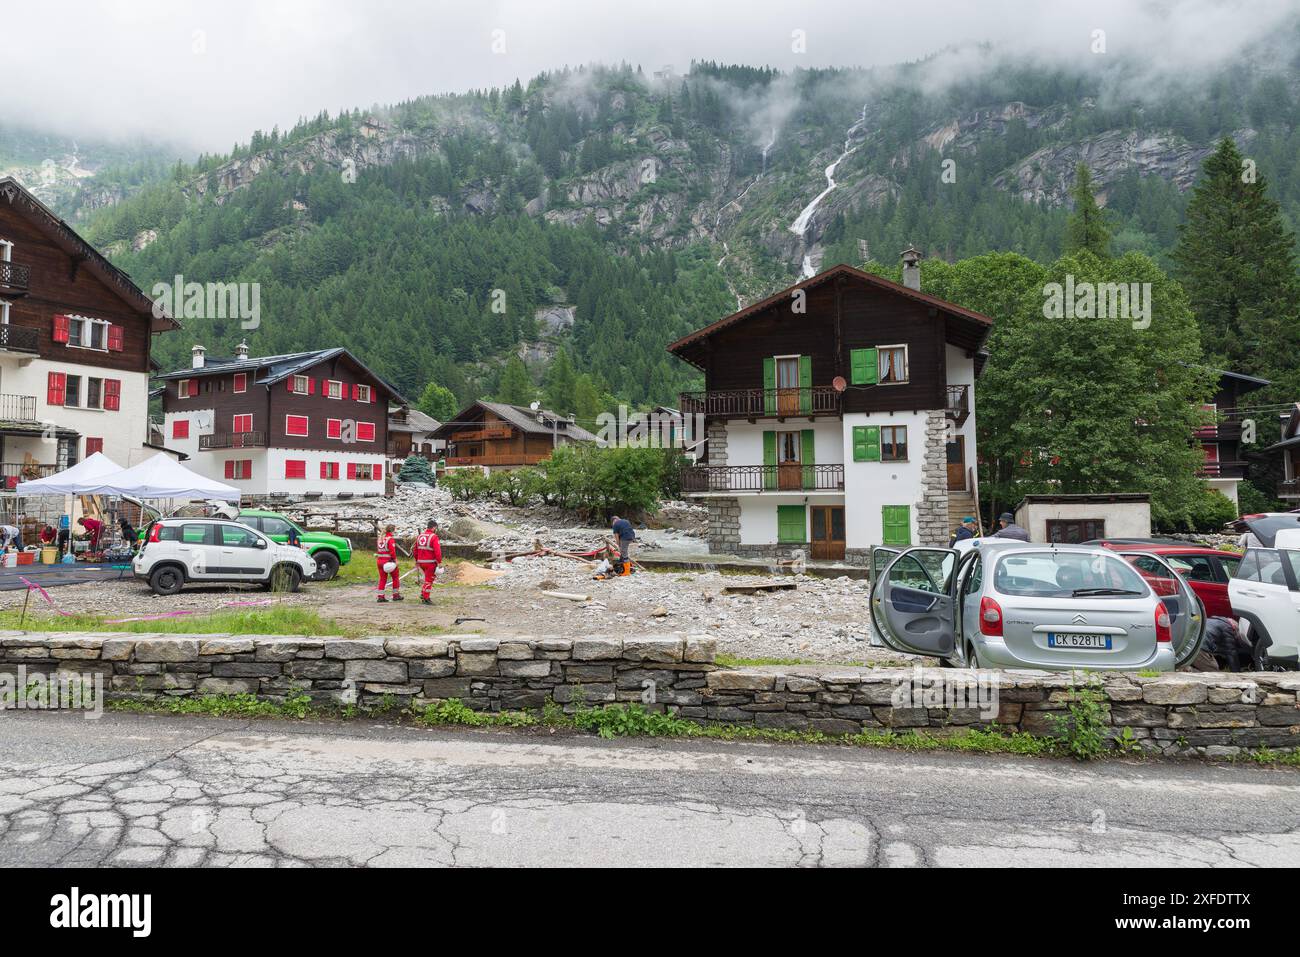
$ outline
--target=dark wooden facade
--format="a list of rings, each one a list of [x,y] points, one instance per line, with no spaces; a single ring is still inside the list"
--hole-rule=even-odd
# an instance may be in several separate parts
[[[1214,400],[1216,423],[1199,429],[1195,434],[1196,441],[1207,451],[1207,459],[1201,474],[1207,478],[1243,479],[1246,474],[1246,464],[1241,443],[1243,418],[1254,417],[1239,411],[1249,405],[1246,395],[1270,383],[1258,378],[1225,372],[1221,373]],[[1209,453],[1211,449],[1217,452],[1217,460],[1211,460]]]

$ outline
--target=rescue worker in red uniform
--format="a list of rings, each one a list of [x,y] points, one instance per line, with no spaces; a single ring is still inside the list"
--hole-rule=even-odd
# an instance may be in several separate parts
[[[430,593],[435,578],[437,566],[441,561],[442,557],[436,522],[430,517],[425,531],[421,532],[416,540],[413,554],[417,567],[423,576],[420,597],[422,603],[431,604]]]
[[[391,578],[392,588],[392,600],[397,601],[403,600],[400,591],[400,570],[397,563],[397,543],[394,536],[395,526],[389,523],[379,538],[376,554],[378,577],[378,602],[387,602],[388,600],[384,593],[387,581]]]

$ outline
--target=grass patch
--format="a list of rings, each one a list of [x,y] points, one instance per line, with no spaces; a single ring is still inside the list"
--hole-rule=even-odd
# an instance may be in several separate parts
[[[456,725],[474,727],[524,727],[539,724],[539,718],[535,713],[524,711],[482,712],[469,708],[458,699],[447,699],[418,709],[411,709],[410,714],[416,723],[429,726]]]
[[[111,616],[80,614],[61,616],[27,614],[21,626],[24,630],[41,632],[60,631],[76,632],[187,633],[278,634],[309,636],[337,636],[347,633],[338,623],[322,617],[316,610],[287,605],[224,611],[151,620],[115,623],[109,620]],[[19,629],[20,611],[0,611],[0,629]]]
[[[215,717],[284,717],[300,719],[317,714],[308,695],[300,692],[286,697],[282,703],[261,699],[250,693],[230,695],[208,695],[196,697],[173,697],[165,699],[110,699],[105,706],[111,711],[146,713],[193,714]]]
[[[720,653],[714,658],[717,665],[731,668],[749,666],[791,666],[820,664],[811,660],[794,658],[750,658]]]
[[[372,586],[377,585],[377,565],[374,551],[353,550],[350,563],[341,566],[335,578],[325,584],[331,586],[366,584]],[[450,574],[450,570],[464,560],[457,558],[447,558],[441,565],[439,571],[439,585],[444,584],[441,575]],[[400,573],[406,573],[414,564],[414,560],[403,556],[398,561]],[[416,573],[404,580],[403,587],[414,586],[418,591],[420,574]]]

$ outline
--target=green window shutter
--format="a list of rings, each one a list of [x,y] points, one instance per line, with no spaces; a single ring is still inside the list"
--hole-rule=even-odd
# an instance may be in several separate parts
[[[910,536],[910,506],[891,506],[882,506],[882,544],[886,546],[907,546],[911,545]]]
[[[764,413],[770,415],[775,415],[777,410],[777,401],[776,390],[777,386],[776,373],[776,358],[768,357],[763,360]]]
[[[876,349],[872,348],[850,350],[850,358],[851,384],[856,385],[876,384],[878,380],[878,354]]]
[[[807,542],[806,529],[806,510],[804,505],[782,505],[777,507],[778,531],[778,543],[800,544]]]
[[[853,426],[853,461],[858,462],[880,461],[881,456],[880,445],[880,428],[876,426]]]
[[[774,490],[777,486],[777,437],[775,431],[763,431],[763,455],[764,459],[763,486],[764,490]]]
[[[805,414],[810,414],[812,410],[812,398],[811,394],[812,382],[812,375],[811,356],[799,356],[799,365],[800,411]]]
[[[806,429],[801,432],[801,462],[803,467],[802,482],[804,489],[812,489],[816,487],[815,478],[815,437],[814,430]]]

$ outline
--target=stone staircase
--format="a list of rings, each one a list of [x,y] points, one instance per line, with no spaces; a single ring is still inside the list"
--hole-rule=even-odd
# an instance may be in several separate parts
[[[962,518],[969,515],[976,516],[974,497],[969,492],[949,490],[948,495],[948,525],[950,534],[956,530],[960,523]]]

